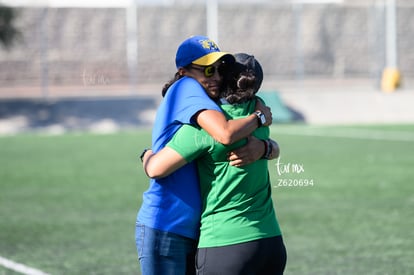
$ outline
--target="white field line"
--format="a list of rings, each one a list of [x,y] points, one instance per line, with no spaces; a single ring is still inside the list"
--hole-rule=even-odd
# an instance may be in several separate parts
[[[290,128],[292,129],[284,128],[275,128],[272,132],[277,135],[277,133],[289,135],[315,136],[322,137],[352,138],[355,139],[380,140],[389,141],[403,141],[414,142],[414,132],[402,131],[383,131],[371,129],[365,129],[347,128],[345,129],[317,127],[311,127],[309,128]]]
[[[0,256],[0,265],[5,267],[8,269],[27,275],[49,275],[49,274],[37,269],[29,267],[24,265],[7,259]]]

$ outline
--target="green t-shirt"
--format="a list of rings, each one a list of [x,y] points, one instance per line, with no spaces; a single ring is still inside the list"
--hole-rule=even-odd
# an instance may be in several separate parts
[[[263,159],[242,167],[235,167],[228,164],[227,153],[233,149],[246,144],[246,139],[240,141],[228,146],[219,143],[203,130],[189,125],[183,125],[167,145],[176,151],[189,162],[196,160],[198,168],[203,207],[201,221],[199,247],[211,247],[228,245],[282,235],[277,221],[271,197],[271,186],[268,171],[268,161]],[[251,114],[255,109],[255,101],[237,105],[221,105],[227,117],[236,119]],[[269,127],[260,127],[254,131],[253,135],[258,138],[266,140],[269,136]]]

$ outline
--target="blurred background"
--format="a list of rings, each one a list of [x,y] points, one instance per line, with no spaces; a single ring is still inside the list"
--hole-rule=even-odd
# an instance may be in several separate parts
[[[205,34],[216,40],[223,51],[253,53],[262,64],[265,72],[263,90],[277,93],[274,107],[282,122],[298,120],[311,123],[412,122],[414,117],[407,103],[413,100],[414,54],[414,41],[410,34],[414,32],[414,2],[407,0],[245,0],[184,1],[178,0],[68,1],[64,0],[0,0],[2,18],[0,24],[2,45],[0,51],[0,99],[35,98],[49,102],[46,108],[51,108],[51,101],[61,103],[58,99],[80,97],[98,98],[109,97],[151,97],[156,107],[160,98],[160,89],[175,73],[175,52],[180,42],[191,35]],[[23,130],[32,122],[22,121],[23,110],[17,112],[17,105],[6,106],[2,99],[0,111],[3,133]],[[133,119],[124,125],[151,124],[153,113],[147,102],[145,112],[132,112]],[[47,119],[58,111],[55,103],[53,110],[37,110],[44,127]],[[61,111],[60,117],[73,116],[93,108],[89,106],[72,113]],[[113,122],[109,129],[121,124],[108,114],[106,119]],[[71,128],[83,125],[80,119],[69,122]],[[13,117],[15,126],[5,125],[5,118]]]

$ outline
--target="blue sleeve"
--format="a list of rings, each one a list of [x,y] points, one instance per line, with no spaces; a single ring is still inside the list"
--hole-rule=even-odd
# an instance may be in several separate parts
[[[208,96],[202,86],[194,79],[188,77],[184,77],[173,84],[168,90],[163,100],[158,108],[154,124],[152,135],[152,147],[154,152],[155,152],[164,147],[166,143],[170,140],[177,130],[184,124],[191,124],[195,125],[191,120],[197,112],[208,109],[215,110],[222,112],[220,107],[212,100]]]
[[[222,112],[220,107],[213,100],[209,98],[203,87],[193,78],[186,77],[179,81],[174,88],[167,92],[167,96],[166,100],[169,101],[170,108],[171,114],[175,121],[184,124],[195,124],[191,120],[196,113],[202,110],[216,110]]]

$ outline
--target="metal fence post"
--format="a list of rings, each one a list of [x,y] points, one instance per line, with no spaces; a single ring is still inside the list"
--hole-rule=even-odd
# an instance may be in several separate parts
[[[131,0],[130,5],[125,8],[126,16],[126,49],[128,69],[128,74],[130,89],[131,94],[135,93],[137,86],[138,62],[138,40],[137,17],[137,5],[136,0]]]
[[[48,32],[48,7],[46,7],[41,10],[39,21],[40,19],[39,33],[40,41],[40,53],[41,75],[41,91],[43,99],[47,99],[49,95],[49,78],[48,55],[48,41],[49,37]]]
[[[217,43],[219,43],[218,38],[218,29],[217,25],[218,15],[218,5],[217,0],[206,0],[205,2],[206,6],[207,34],[209,38],[213,40]]]
[[[304,78],[304,64],[303,49],[303,45],[302,40],[303,42],[302,20],[302,8],[303,4],[299,3],[293,3],[294,20],[295,32],[295,71],[296,79],[299,80],[303,80]]]

